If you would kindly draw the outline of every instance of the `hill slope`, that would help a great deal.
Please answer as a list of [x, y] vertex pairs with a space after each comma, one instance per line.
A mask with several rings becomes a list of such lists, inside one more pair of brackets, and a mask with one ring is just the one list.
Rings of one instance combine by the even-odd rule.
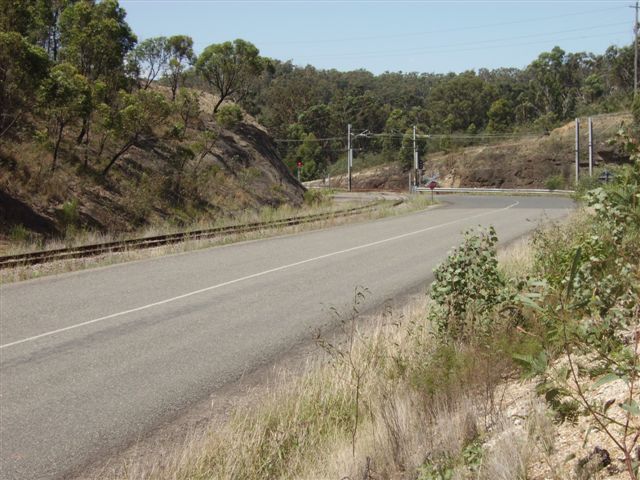
[[[62, 234], [70, 228], [87, 228], [103, 232], [117, 233], [159, 223], [187, 224], [203, 218], [210, 220], [220, 216], [232, 216], [244, 209], [285, 204], [300, 205], [303, 199], [304, 189], [281, 161], [269, 133], [251, 117], [247, 115], [233, 125], [222, 126], [210, 113], [214, 98], [199, 91], [201, 111], [178, 140], [169, 128], [157, 129], [137, 142], [115, 165], [106, 177], [99, 174], [116, 146], [107, 146], [103, 152], [97, 138], [88, 145], [77, 145], [73, 134], [66, 135], [62, 143], [62, 161], [53, 173], [49, 168], [51, 153], [34, 139], [38, 136], [33, 132], [24, 132], [0, 145], [0, 236], [8, 237], [25, 230], [46, 236]], [[35, 132], [45, 126], [34, 124]], [[167, 95], [166, 88], [154, 87]], [[175, 112], [172, 120], [180, 121]]]
[[[568, 186], [573, 185], [575, 158], [575, 124], [571, 122], [544, 135], [513, 139], [485, 145], [453, 148], [445, 152], [427, 153], [425, 160], [425, 174], [438, 174], [440, 185], [450, 187], [544, 188], [549, 178], [556, 176], [561, 177], [561, 182]], [[625, 162], [607, 142], [622, 123], [629, 124], [632, 118], [629, 113], [594, 116], [594, 160], [596, 166]], [[408, 189], [408, 174], [397, 162], [355, 172], [353, 176], [353, 184], [355, 189]], [[587, 148], [588, 143], [586, 125], [581, 129], [581, 169], [586, 172], [588, 167]], [[342, 175], [330, 179], [329, 186], [346, 186], [346, 177]], [[323, 181], [313, 181], [309, 185], [321, 185]]]

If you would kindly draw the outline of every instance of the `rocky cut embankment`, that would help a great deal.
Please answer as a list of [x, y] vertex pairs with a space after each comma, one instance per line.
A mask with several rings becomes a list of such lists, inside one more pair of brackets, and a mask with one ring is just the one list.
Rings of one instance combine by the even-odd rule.
[[[233, 216], [248, 209], [259, 209], [265, 206], [300, 205], [303, 200], [304, 189], [281, 161], [272, 138], [266, 130], [248, 115], [231, 127], [220, 126], [209, 113], [202, 113], [178, 142], [168, 128], [159, 129], [137, 142], [115, 165], [106, 177], [101, 175], [110, 147], [100, 157], [98, 144], [77, 145], [71, 127], [62, 144], [62, 160], [54, 172], [49, 171], [51, 153], [35, 139], [34, 131], [45, 126], [35, 125], [31, 132], [24, 132], [0, 144], [0, 236], [9, 237], [17, 235], [59, 236], [69, 229], [88, 229], [99, 232], [118, 233], [158, 224], [188, 225], [199, 220], [213, 221], [217, 218]], [[210, 112], [213, 99], [209, 94], [200, 93], [200, 104], [203, 112]]]
[[[573, 185], [575, 165], [575, 124], [571, 122], [546, 134], [499, 139], [493, 138], [462, 139], [477, 144], [465, 147], [451, 147], [446, 151], [427, 153], [424, 157], [426, 175], [437, 175], [441, 187], [545, 188], [550, 179], [555, 179], [555, 188]], [[594, 161], [596, 168], [623, 163], [629, 160], [608, 143], [620, 126], [631, 122], [632, 116], [627, 113], [593, 116], [594, 132]], [[353, 186], [357, 189], [407, 189], [409, 184], [408, 173], [396, 162], [355, 172], [353, 176]], [[588, 167], [587, 145], [589, 141], [584, 123], [581, 132], [581, 173], [586, 174]], [[346, 175], [330, 178], [328, 185], [335, 187], [346, 187]], [[321, 185], [323, 181], [315, 181], [311, 185]]]

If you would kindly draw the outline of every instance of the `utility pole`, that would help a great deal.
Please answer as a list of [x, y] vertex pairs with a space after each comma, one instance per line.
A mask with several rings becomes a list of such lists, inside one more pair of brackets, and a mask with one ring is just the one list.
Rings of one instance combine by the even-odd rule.
[[352, 158], [351, 135], [351, 124], [348, 124], [347, 141], [347, 153], [348, 187], [348, 191], [351, 192], [352, 190]]
[[635, 6], [629, 6], [635, 9], [634, 38], [635, 51], [634, 62], [634, 100], [637, 96], [638, 84], [638, 44], [639, 22], [639, 11], [640, 7], [639, 5], [639, 1], [636, 1]]
[[575, 182], [577, 186], [579, 178], [579, 172], [580, 150], [580, 140], [579, 136], [580, 126], [580, 121], [578, 117], [575, 120]]
[[593, 141], [593, 124], [592, 119], [590, 116], [588, 119], [588, 145], [589, 167], [589, 176], [592, 177], [593, 175], [593, 152], [594, 148]]
[[415, 186], [418, 187], [419, 185], [418, 158], [418, 154], [416, 146], [416, 127], [414, 124], [413, 129], [413, 152], [414, 168], [415, 182]]

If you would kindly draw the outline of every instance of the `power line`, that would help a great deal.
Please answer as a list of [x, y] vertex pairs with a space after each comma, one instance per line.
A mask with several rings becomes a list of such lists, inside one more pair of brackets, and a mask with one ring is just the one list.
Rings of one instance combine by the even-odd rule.
[[[545, 37], [551, 35], [596, 30], [614, 26], [628, 25], [628, 22], [618, 22], [607, 24], [602, 24], [572, 29], [515, 36], [484, 40], [480, 40], [469, 42], [465, 42], [432, 46], [427, 49], [423, 48], [414, 48], [388, 51], [374, 51], [354, 53], [349, 53], [339, 54], [339, 56], [383, 55], [392, 54], [408, 54], [417, 52], [434, 51], [439, 51], [443, 49], [449, 49], [452, 47], [462, 47], [472, 45], [495, 43], [499, 43], [514, 40], [541, 37]], [[322, 54], [322, 56], [338, 56], [336, 55]]]
[[344, 140], [344, 138], [342, 137], [328, 137], [324, 138], [302, 139], [274, 139], [275, 142], [284, 143], [293, 143], [314, 142], [332, 141], [339, 140]]
[[[365, 58], [376, 58], [395, 57], [416, 55], [433, 54], [448, 54], [460, 52], [465, 52], [486, 50], [490, 49], [495, 50], [500, 47], [508, 48], [512, 47], [547, 44], [550, 42], [558, 43], [564, 41], [573, 40], [590, 39], [603, 37], [607, 37], [618, 34], [618, 35], [628, 33], [625, 31], [616, 31], [614, 32], [609, 32], [599, 35], [586, 35], [542, 40], [534, 42], [510, 43], [506, 45], [498, 45], [461, 49], [446, 50], [442, 49], [432, 51], [428, 50], [406, 54], [396, 53], [398, 54], [376, 55], [360, 55]], [[340, 54], [330, 56], [333, 58], [339, 58]]]
[[464, 27], [417, 32], [389, 35], [384, 35], [336, 38], [319, 40], [292, 40], [262, 43], [261, 45], [277, 45], [294, 43], [299, 44], [343, 43], [352, 41], [371, 40], [414, 37], [434, 34], [474, 30], [527, 23], [531, 23], [548, 20], [564, 18], [612, 11], [618, 11], [619, 7], [611, 8], [592, 10], [552, 16], [531, 18], [505, 22], [494, 23]]
[[[453, 133], [451, 134], [416, 134], [416, 139], [440, 139], [444, 138], [451, 139], [496, 139], [507, 138], [511, 139], [518, 138], [531, 138], [540, 136], [543, 134], [531, 133], [525, 133], [521, 134], [513, 133], [483, 133], [475, 134]], [[274, 139], [275, 142], [282, 143], [326, 142], [339, 140], [344, 141], [344, 137], [327, 137], [325, 138], [301, 139]], [[386, 133], [371, 133], [366, 136], [358, 137], [367, 139], [378, 138], [391, 138], [402, 139], [409, 134], [393, 133]]]
[[477, 45], [483, 43], [496, 43], [499, 45], [489, 45], [467, 48], [456, 48], [450, 49], [445, 46], [411, 50], [406, 49], [397, 51], [348, 53], [312, 55], [306, 58], [344, 58], [357, 57], [376, 58], [404, 56], [433, 53], [442, 53], [446, 54], [451, 53], [492, 49], [499, 47], [509, 47], [518, 46], [537, 45], [551, 41], [555, 42], [591, 38], [595, 38], [627, 33], [626, 31], [611, 31], [598, 35], [586, 35], [556, 38], [547, 38], [532, 42], [504, 43], [521, 37], [504, 38], [499, 40], [492, 40], [472, 42], [467, 43], [466, 45]]

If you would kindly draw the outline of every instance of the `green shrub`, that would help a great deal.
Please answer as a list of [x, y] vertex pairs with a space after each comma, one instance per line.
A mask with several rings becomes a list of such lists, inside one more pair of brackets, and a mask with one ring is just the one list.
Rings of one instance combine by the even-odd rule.
[[472, 472], [476, 474], [472, 478], [476, 478], [477, 473], [482, 463], [484, 453], [481, 442], [476, 439], [471, 443], [465, 445], [463, 450], [460, 454], [455, 456], [445, 455], [436, 460], [429, 460], [419, 467], [417, 473], [417, 480], [452, 480], [455, 478], [462, 478], [459, 472]]
[[434, 270], [435, 279], [431, 286], [431, 296], [436, 305], [431, 309], [430, 316], [441, 338], [447, 340], [469, 340], [490, 332], [497, 317], [497, 307], [508, 302], [514, 298], [514, 292], [508, 288], [505, 280], [498, 268], [496, 245], [498, 240], [494, 227], [484, 230], [469, 230], [465, 233], [463, 243], [449, 254], [446, 260]]
[[216, 120], [219, 124], [225, 128], [230, 129], [235, 128], [238, 124], [242, 122], [243, 118], [242, 110], [238, 105], [234, 104], [226, 104], [221, 106], [215, 114]]
[[558, 126], [559, 122], [557, 117], [555, 113], [549, 111], [549, 113], [542, 115], [536, 119], [533, 123], [533, 128], [539, 131], [544, 132], [549, 132]]
[[317, 189], [308, 189], [304, 194], [304, 200], [305, 204], [309, 205], [313, 205], [317, 206], [327, 202], [328, 198], [327, 194], [323, 190]]
[[555, 190], [561, 189], [564, 185], [565, 183], [564, 178], [560, 175], [553, 175], [548, 178], [545, 182], [545, 188], [552, 191]]
[[429, 397], [437, 394], [445, 396], [461, 384], [466, 384], [465, 380], [469, 379], [473, 371], [476, 358], [475, 352], [459, 348], [454, 345], [441, 343], [425, 356], [424, 360], [411, 369], [410, 376], [411, 383], [416, 390]]
[[21, 223], [12, 227], [9, 233], [9, 237], [12, 242], [19, 243], [25, 243], [30, 240], [30, 233]]
[[601, 172], [594, 172], [593, 176], [584, 175], [580, 177], [578, 182], [575, 188], [575, 198], [579, 199], [583, 198], [586, 193], [591, 190], [596, 188], [601, 184], [598, 178]]
[[[640, 435], [637, 419], [640, 414], [640, 405], [635, 397], [640, 380], [637, 355], [640, 350], [640, 336], [636, 332], [640, 319], [640, 269], [637, 260], [640, 256], [640, 157], [636, 141], [628, 134], [619, 134], [620, 146], [635, 161], [634, 165], [623, 169], [612, 184], [589, 191], [584, 197], [594, 213], [564, 228], [556, 227], [534, 237], [536, 272], [541, 279], [537, 313], [548, 328], [544, 335], [545, 350], [534, 354], [513, 356], [528, 375], [539, 377], [537, 388], [561, 419], [575, 419], [580, 413], [588, 416], [589, 431], [595, 429], [609, 437], [624, 456], [625, 469], [632, 479], [637, 478], [637, 464], [634, 458], [634, 449]], [[624, 391], [621, 401], [584, 395], [615, 381]], [[555, 360], [560, 354], [565, 357], [561, 363]]]
[[75, 234], [80, 220], [78, 200], [76, 198], [68, 201], [64, 202], [59, 212], [60, 223], [66, 235], [69, 236]]
[[534, 231], [531, 242], [534, 253], [533, 272], [539, 279], [544, 279], [552, 288], [561, 288], [565, 277], [570, 269], [575, 247], [575, 242], [579, 242], [587, 236], [589, 217], [581, 216], [566, 224], [554, 223]]

